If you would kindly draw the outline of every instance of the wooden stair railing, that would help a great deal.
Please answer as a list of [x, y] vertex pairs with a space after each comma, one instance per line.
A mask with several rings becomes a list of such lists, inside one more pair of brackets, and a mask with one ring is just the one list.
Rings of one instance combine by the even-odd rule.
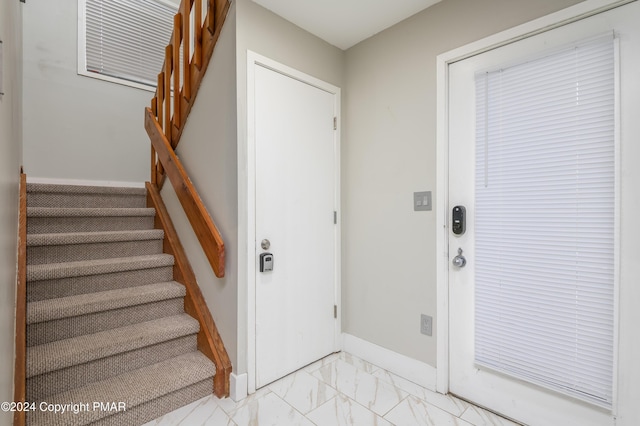
[[[173, 149], [177, 147], [188, 116], [196, 97], [201, 82], [213, 53], [214, 47], [220, 35], [230, 4], [229, 0], [182, 0], [178, 12], [174, 18], [174, 28], [170, 43], [165, 50], [165, 60], [162, 70], [158, 75], [156, 92], [151, 102], [151, 111]], [[165, 177], [163, 165], [159, 162], [152, 147], [151, 158], [151, 183], [157, 183], [161, 189]]]
[[[27, 194], [26, 175], [21, 172], [20, 179], [19, 202], [18, 243], [18, 259], [16, 295], [15, 344], [14, 391], [14, 396], [13, 401], [17, 403], [21, 403], [26, 401], [26, 268], [27, 211]], [[13, 426], [24, 426], [26, 419], [24, 410], [14, 410]]]
[[214, 321], [204, 299], [196, 280], [195, 275], [188, 261], [182, 245], [178, 237], [165, 205], [160, 195], [157, 185], [147, 182], [147, 206], [156, 209], [155, 228], [164, 230], [164, 237], [163, 246], [164, 252], [173, 255], [175, 260], [173, 270], [174, 280], [184, 285], [186, 289], [184, 307], [186, 312], [198, 320], [200, 327], [197, 337], [197, 348], [216, 364], [216, 373], [214, 377], [214, 394], [221, 398], [229, 395], [229, 376], [232, 370], [231, 363]]
[[[158, 75], [157, 88], [149, 109], [145, 112], [145, 127], [151, 139], [151, 183], [155, 184], [161, 189], [167, 175], [165, 161], [175, 157], [174, 151], [182, 134], [187, 118], [195, 100], [198, 90], [223, 26], [230, 4], [229, 0], [182, 0], [177, 13], [174, 18], [174, 27], [170, 43], [165, 50], [165, 59], [162, 70]], [[180, 176], [183, 182], [171, 181], [217, 277], [224, 277], [224, 246], [218, 232], [210, 218], [189, 178], [181, 166], [173, 178]], [[165, 150], [165, 139], [168, 143], [169, 150]]]
[[[158, 122], [154, 119], [151, 110], [147, 107], [145, 117], [145, 127], [150, 138], [157, 157], [171, 183], [193, 229], [217, 277], [223, 277], [225, 270], [225, 257], [224, 242], [182, 165], [161, 129]], [[152, 186], [157, 184], [151, 181]]]
[[151, 178], [147, 185], [148, 205], [157, 209], [156, 226], [165, 230], [164, 250], [175, 257], [174, 279], [186, 286], [185, 311], [199, 321], [198, 349], [211, 359], [216, 367], [213, 392], [219, 397], [229, 396], [229, 377], [232, 367], [227, 353], [195, 278], [160, 195], [160, 191], [167, 176], [173, 187], [189, 221], [216, 276], [223, 277], [225, 273], [225, 252], [224, 243], [220, 234], [175, 152], [189, 114], [223, 26], [230, 4], [229, 0], [182, 0], [174, 20], [174, 26], [170, 43], [165, 50], [165, 60], [161, 71], [158, 75], [156, 92], [151, 102], [151, 107], [145, 109], [145, 128], [151, 140]]

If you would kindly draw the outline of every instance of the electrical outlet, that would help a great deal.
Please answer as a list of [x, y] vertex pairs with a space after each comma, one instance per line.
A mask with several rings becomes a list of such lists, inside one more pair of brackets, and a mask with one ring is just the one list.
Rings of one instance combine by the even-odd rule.
[[428, 336], [432, 336], [432, 317], [421, 313], [420, 332], [423, 334]]

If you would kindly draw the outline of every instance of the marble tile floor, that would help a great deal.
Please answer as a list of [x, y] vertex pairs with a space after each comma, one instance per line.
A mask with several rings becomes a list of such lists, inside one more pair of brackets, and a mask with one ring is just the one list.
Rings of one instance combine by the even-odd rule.
[[435, 393], [345, 352], [340, 352], [329, 356], [267, 386], [239, 402], [209, 396], [148, 423], [144, 426], [339, 426], [346, 425], [369, 426], [517, 426], [517, 424], [452, 396]]

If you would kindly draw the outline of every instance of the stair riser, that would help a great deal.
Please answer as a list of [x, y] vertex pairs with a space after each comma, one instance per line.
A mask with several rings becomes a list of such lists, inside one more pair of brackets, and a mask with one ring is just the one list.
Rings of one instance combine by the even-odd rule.
[[142, 195], [99, 194], [84, 193], [70, 194], [61, 193], [29, 192], [27, 198], [28, 207], [72, 207], [91, 208], [95, 207], [104, 208], [142, 208], [146, 207], [146, 196]]
[[179, 314], [184, 313], [184, 299], [183, 297], [106, 311], [32, 324], [27, 326], [27, 346], [32, 346], [107, 330]]
[[91, 426], [135, 425], [141, 425], [205, 397], [212, 395], [213, 379], [207, 379], [150, 401], [102, 419], [91, 424]]
[[27, 233], [32, 234], [57, 233], [84, 232], [137, 230], [154, 229], [154, 216], [136, 216], [98, 217], [92, 216], [90, 217], [31, 217], [27, 219]]
[[27, 263], [30, 265], [50, 263], [58, 263], [75, 261], [103, 259], [158, 254], [163, 253], [162, 240], [143, 240], [141, 241], [125, 241], [79, 244], [52, 245], [44, 246], [35, 246], [27, 247]]
[[58, 393], [112, 377], [166, 360], [184, 354], [197, 350], [197, 340], [196, 335], [189, 335], [183, 337], [97, 360], [44, 374], [27, 379], [27, 401], [37, 401]]
[[169, 281], [173, 280], [173, 266], [162, 267], [128, 271], [105, 274], [36, 281], [30, 281], [27, 285], [27, 301], [29, 302], [69, 296], [124, 288]]

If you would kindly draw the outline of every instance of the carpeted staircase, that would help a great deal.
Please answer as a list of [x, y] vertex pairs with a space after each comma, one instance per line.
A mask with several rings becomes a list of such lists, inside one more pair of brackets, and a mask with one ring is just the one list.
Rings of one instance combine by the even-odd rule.
[[[27, 425], [140, 425], [212, 393], [215, 365], [197, 349], [196, 333], [200, 330], [198, 322], [184, 312], [185, 287], [173, 280], [173, 256], [163, 253], [163, 231], [154, 229], [154, 210], [146, 207], [145, 188], [83, 187], [79, 186], [27, 184], [27, 401], [36, 403], [36, 411], [27, 413]], [[51, 410], [57, 404], [74, 404], [64, 414], [41, 410], [43, 400]]]

